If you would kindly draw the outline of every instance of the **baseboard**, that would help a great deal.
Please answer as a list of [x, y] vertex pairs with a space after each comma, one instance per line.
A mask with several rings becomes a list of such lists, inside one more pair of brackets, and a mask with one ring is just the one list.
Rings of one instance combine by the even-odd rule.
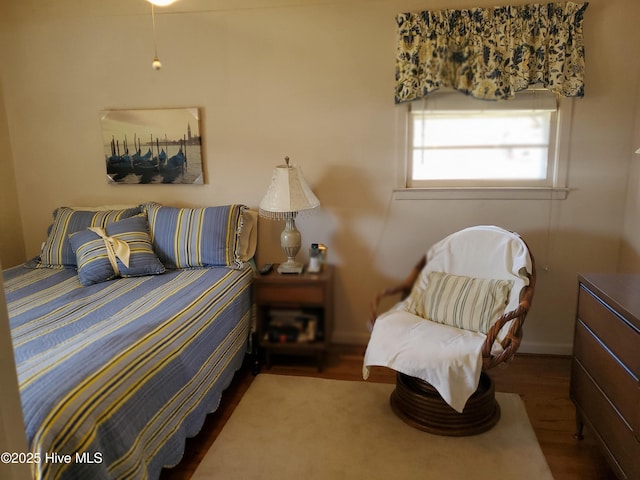
[[527, 342], [524, 338], [518, 350], [519, 353], [539, 354], [550, 355], [565, 355], [563, 356], [571, 355], [573, 350], [573, 345], [564, 343], [534, 342]]
[[349, 345], [367, 345], [369, 340], [370, 336], [369, 332], [333, 332], [332, 343], [338, 344]]
[[[518, 351], [520, 353], [551, 355], [571, 355], [573, 347], [571, 343], [557, 343], [529, 341], [524, 338]], [[370, 336], [368, 332], [334, 332], [332, 342], [336, 344], [357, 345], [367, 345]]]

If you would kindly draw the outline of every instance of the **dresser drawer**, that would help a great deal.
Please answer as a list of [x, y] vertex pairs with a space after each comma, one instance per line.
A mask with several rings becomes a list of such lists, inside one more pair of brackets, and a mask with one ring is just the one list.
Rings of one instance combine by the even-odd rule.
[[640, 438], [640, 427], [638, 414], [640, 402], [640, 390], [637, 380], [626, 371], [597, 340], [582, 322], [578, 321], [575, 332], [574, 349], [574, 357], [589, 374], [598, 386], [609, 399], [614, 399], [616, 407], [620, 413], [629, 424], [636, 436]]
[[299, 285], [284, 284], [280, 285], [260, 285], [256, 290], [255, 295], [255, 299], [258, 304], [266, 303], [275, 304], [285, 304], [294, 303], [297, 305], [303, 304], [307, 305], [322, 305], [325, 300], [325, 291], [322, 285]]
[[623, 471], [628, 478], [635, 479], [640, 478], [640, 444], [625, 423], [578, 362], [574, 361], [572, 366], [571, 387], [571, 394], [578, 407], [601, 439], [607, 450], [612, 457], [618, 469]]
[[621, 318], [606, 307], [581, 285], [579, 292], [578, 318], [593, 331], [596, 335], [633, 374], [636, 378], [640, 378], [640, 356], [637, 351], [640, 344], [640, 334]]

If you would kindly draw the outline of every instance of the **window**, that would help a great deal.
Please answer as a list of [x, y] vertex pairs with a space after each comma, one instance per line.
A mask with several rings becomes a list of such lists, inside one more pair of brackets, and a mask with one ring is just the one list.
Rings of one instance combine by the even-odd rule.
[[431, 93], [426, 98], [410, 103], [408, 133], [408, 153], [406, 187], [485, 187], [502, 188], [525, 187], [554, 188], [563, 187], [564, 176], [560, 168], [559, 117], [558, 100], [554, 94], [544, 89], [536, 89], [519, 92], [514, 100], [504, 101], [490, 101], [480, 100], [452, 91]]

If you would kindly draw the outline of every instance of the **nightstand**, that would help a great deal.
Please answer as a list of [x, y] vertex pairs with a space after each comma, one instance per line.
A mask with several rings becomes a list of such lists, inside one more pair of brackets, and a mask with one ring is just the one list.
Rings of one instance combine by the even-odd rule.
[[256, 276], [254, 284], [254, 300], [256, 308], [256, 328], [260, 350], [264, 353], [267, 369], [271, 364], [271, 354], [315, 356], [320, 370], [323, 368], [333, 329], [333, 266], [327, 264], [320, 273], [309, 273], [305, 271], [301, 274], [278, 274], [276, 265], [269, 274]]

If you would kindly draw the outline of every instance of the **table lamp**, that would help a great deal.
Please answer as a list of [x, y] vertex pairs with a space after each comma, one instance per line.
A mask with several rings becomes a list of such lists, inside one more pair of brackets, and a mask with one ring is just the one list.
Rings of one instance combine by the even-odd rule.
[[295, 257], [301, 247], [301, 235], [295, 225], [295, 217], [300, 212], [311, 210], [319, 206], [320, 202], [311, 190], [304, 178], [300, 166], [290, 165], [288, 155], [285, 159], [286, 164], [277, 166], [274, 171], [269, 188], [259, 205], [259, 213], [262, 217], [274, 220], [285, 220], [285, 227], [281, 234], [281, 247], [288, 260], [278, 266], [278, 273], [303, 273], [303, 264], [295, 261]]

